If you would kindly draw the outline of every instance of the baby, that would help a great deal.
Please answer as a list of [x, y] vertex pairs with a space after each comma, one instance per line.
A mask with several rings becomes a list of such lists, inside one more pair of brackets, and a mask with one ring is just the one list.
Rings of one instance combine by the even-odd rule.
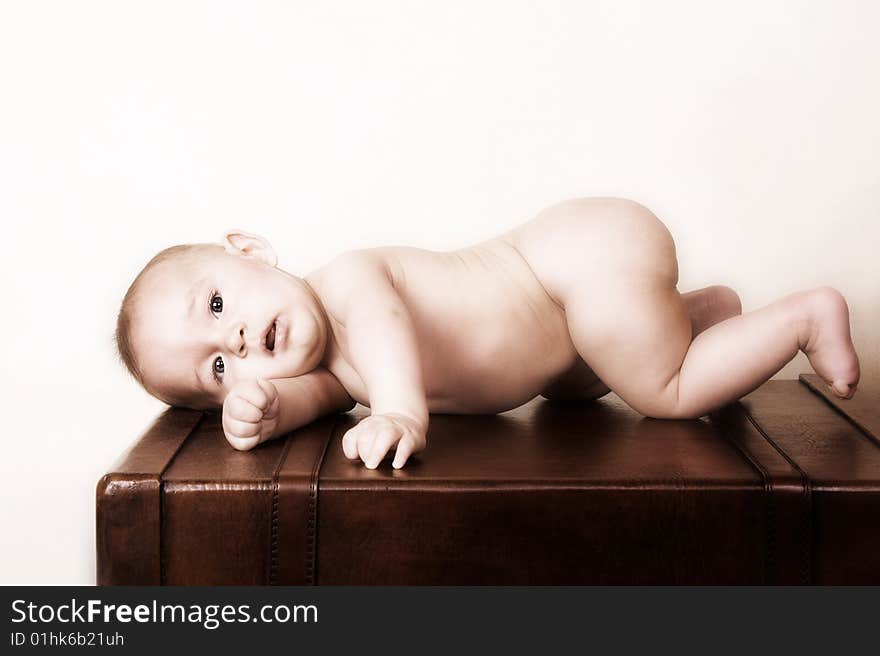
[[441, 253], [399, 246], [347, 252], [302, 279], [277, 268], [276, 255], [264, 238], [238, 231], [227, 233], [222, 244], [176, 245], [156, 255], [131, 284], [119, 313], [116, 336], [122, 361], [148, 392], [170, 404], [200, 409], [222, 408], [222, 427], [233, 448], [244, 450], [306, 424], [323, 415], [350, 409], [356, 401], [370, 407], [372, 414], [346, 433], [342, 445], [345, 455], [375, 469], [392, 449], [394, 469], [425, 448], [429, 413], [497, 413], [513, 408], [540, 394], [547, 398], [594, 399], [612, 390], [639, 413], [656, 418], [697, 418], [754, 390], [802, 350], [838, 397], [851, 398], [859, 380], [859, 363], [851, 340], [847, 303], [838, 291], [825, 287], [791, 294], [756, 311], [742, 315], [738, 296], [729, 288], [716, 286], [683, 295], [677, 291], [678, 271], [674, 242], [665, 225], [643, 206], [621, 198], [582, 198], [553, 205], [526, 224], [496, 238], [462, 250]]

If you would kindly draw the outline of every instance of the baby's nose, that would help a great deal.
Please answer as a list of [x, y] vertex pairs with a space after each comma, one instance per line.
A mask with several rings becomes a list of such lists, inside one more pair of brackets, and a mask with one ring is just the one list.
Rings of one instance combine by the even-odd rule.
[[242, 321], [233, 325], [232, 328], [228, 334], [227, 346], [231, 352], [241, 357], [245, 357], [247, 354], [247, 346], [245, 336], [246, 326]]

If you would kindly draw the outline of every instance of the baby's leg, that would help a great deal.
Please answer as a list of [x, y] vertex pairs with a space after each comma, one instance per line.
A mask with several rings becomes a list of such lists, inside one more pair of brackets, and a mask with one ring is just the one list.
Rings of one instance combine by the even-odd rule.
[[[600, 297], [566, 306], [572, 338], [582, 356], [604, 382], [639, 413], [658, 418], [697, 418], [756, 389], [803, 349], [817, 373], [842, 397], [852, 396], [859, 379], [858, 360], [850, 338], [848, 311], [844, 298], [833, 289], [823, 288], [792, 294], [761, 309], [728, 319], [708, 328], [691, 341], [691, 327], [685, 305], [671, 281], [655, 276], [634, 276], [605, 287]], [[628, 299], [623, 303], [613, 303], [614, 297]]]
[[859, 364], [850, 336], [848, 310], [844, 298], [830, 287], [792, 294], [761, 309], [721, 321], [692, 338], [693, 329], [685, 302], [676, 289], [677, 271], [672, 240], [667, 231], [649, 222], [638, 236], [638, 257], [628, 257], [623, 247], [617, 252], [624, 253], [600, 281], [598, 276], [580, 278], [567, 291], [564, 301], [570, 331], [575, 347], [597, 376], [636, 410], [651, 417], [699, 417], [756, 389], [803, 349], [816, 372], [842, 397], [852, 396], [859, 379]]
[[842, 296], [833, 289], [823, 288], [792, 294], [756, 311], [723, 320], [695, 336], [685, 301], [677, 290], [678, 272], [674, 241], [666, 226], [642, 205], [618, 199], [577, 199], [553, 206], [508, 236], [553, 298], [564, 306], [573, 344], [596, 376], [641, 414], [657, 417], [698, 417], [757, 388], [794, 357], [799, 348], [806, 353], [815, 371], [841, 396], [851, 395], [859, 379], [859, 366], [849, 331], [848, 309]]
[[[696, 336], [711, 326], [724, 320], [742, 313], [741, 301], [737, 293], [727, 286], [714, 285], [681, 294], [691, 323], [692, 336]], [[611, 391], [582, 360], [578, 359], [571, 369], [545, 389], [542, 394], [545, 398], [561, 400], [592, 400], [602, 397]]]
[[740, 299], [737, 293], [729, 287], [718, 285], [714, 285], [682, 294], [692, 327], [692, 336], [694, 337], [708, 328], [728, 318], [742, 314], [742, 308]]
[[688, 349], [677, 378], [680, 404], [688, 416], [699, 416], [719, 405], [741, 397], [761, 385], [794, 357], [800, 349], [804, 351], [817, 374], [830, 385], [837, 396], [849, 399], [854, 393], [859, 380], [859, 362], [851, 340], [847, 305], [842, 295], [834, 289], [826, 287], [791, 294], [758, 310], [722, 322], [706, 330], [695, 338]]

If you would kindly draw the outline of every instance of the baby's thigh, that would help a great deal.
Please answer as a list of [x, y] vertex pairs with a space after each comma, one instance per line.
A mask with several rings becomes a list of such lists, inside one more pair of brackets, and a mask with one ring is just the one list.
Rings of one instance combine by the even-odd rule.
[[691, 342], [692, 328], [686, 306], [675, 286], [669, 279], [646, 272], [632, 272], [604, 281], [586, 279], [575, 284], [566, 300], [565, 310], [571, 338], [579, 354], [601, 380], [631, 406], [643, 414], [653, 416], [669, 416], [677, 404], [677, 376]]
[[677, 404], [677, 375], [691, 342], [692, 326], [685, 303], [677, 291], [678, 270], [674, 240], [666, 226], [644, 206], [621, 199], [597, 198], [567, 201], [547, 209], [532, 221], [512, 233], [514, 243], [550, 295], [564, 307], [572, 341], [580, 356], [603, 382], [638, 411], [655, 416], [667, 415]]

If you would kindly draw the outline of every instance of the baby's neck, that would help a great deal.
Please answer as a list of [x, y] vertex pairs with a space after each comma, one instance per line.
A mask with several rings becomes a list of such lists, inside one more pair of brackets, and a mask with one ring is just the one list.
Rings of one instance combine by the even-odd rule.
[[304, 287], [313, 298], [320, 313], [319, 319], [325, 338], [323, 352], [318, 366], [329, 369], [331, 363], [339, 353], [339, 347], [332, 324], [320, 296], [316, 290], [316, 281], [312, 273], [310, 275], [300, 279]]

